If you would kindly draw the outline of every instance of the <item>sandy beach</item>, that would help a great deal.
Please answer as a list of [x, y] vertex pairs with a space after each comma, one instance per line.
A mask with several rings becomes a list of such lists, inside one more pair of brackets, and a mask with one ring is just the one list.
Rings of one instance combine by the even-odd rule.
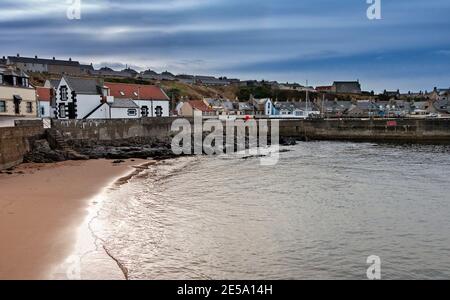
[[135, 159], [116, 164], [109, 160], [72, 161], [50, 164], [22, 164], [10, 172], [13, 174], [0, 174], [0, 279], [46, 279], [50, 276], [49, 271], [64, 260], [73, 248], [76, 230], [85, 217], [90, 203], [90, 199], [110, 184], [121, 178], [125, 178], [135, 170], [134, 166], [139, 166], [149, 161]]

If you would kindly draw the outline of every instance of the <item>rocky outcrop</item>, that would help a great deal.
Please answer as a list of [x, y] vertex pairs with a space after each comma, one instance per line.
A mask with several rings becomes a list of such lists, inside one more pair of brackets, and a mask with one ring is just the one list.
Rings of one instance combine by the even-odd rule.
[[67, 159], [63, 151], [57, 150], [53, 150], [50, 146], [47, 140], [36, 140], [32, 146], [32, 150], [26, 154], [25, 154], [24, 158], [24, 162], [45, 163], [64, 161]]
[[81, 154], [93, 159], [105, 158], [108, 159], [120, 159], [141, 158], [145, 159], [150, 158], [169, 158], [174, 157], [174, 155], [169, 147], [153, 147], [150, 145], [146, 145], [138, 146], [134, 145], [126, 146], [101, 146], [99, 145], [94, 147], [79, 149], [78, 150]]

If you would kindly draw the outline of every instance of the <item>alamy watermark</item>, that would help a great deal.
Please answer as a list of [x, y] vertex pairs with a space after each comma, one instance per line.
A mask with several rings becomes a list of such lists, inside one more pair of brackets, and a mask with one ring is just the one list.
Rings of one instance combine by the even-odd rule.
[[66, 13], [67, 19], [72, 20], [80, 20], [81, 18], [81, 12], [82, 0], [67, 0], [68, 7], [66, 11]]
[[372, 255], [367, 258], [366, 263], [370, 265], [366, 273], [368, 279], [371, 280], [380, 280], [381, 278], [381, 261], [380, 257], [375, 255]]
[[187, 119], [178, 119], [173, 122], [171, 128], [171, 132], [177, 132], [172, 139], [171, 148], [175, 155], [179, 155], [183, 154], [188, 155], [203, 155], [201, 154], [211, 155], [232, 154], [241, 155], [259, 156], [261, 166], [272, 166], [277, 164], [279, 159], [279, 121], [263, 119], [258, 120], [252, 119], [245, 119], [228, 120], [224, 121], [217, 119], [210, 119], [204, 120], [202, 116], [194, 116], [194, 125]]
[[382, 19], [381, 10], [381, 0], [366, 0], [369, 5], [369, 6], [366, 13], [369, 20], [378, 20]]

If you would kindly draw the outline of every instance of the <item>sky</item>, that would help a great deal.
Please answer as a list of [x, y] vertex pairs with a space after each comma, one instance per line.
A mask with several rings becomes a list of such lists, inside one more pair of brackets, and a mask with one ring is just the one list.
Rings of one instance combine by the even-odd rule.
[[93, 63], [95, 67], [107, 66], [120, 70], [127, 65], [139, 70], [152, 69], [159, 72], [167, 70], [176, 73], [236, 77], [242, 79], [260, 79], [305, 83], [307, 79], [310, 85], [331, 85], [332, 81], [359, 80], [364, 90], [394, 90], [409, 91], [430, 90], [434, 87], [450, 88], [450, 0], [381, 0], [381, 20], [370, 20], [367, 16], [368, 0], [127, 0], [81, 0], [81, 19], [69, 19], [66, 12], [74, 0], [0, 0], [0, 56], [12, 55], [69, 58], [85, 63]]

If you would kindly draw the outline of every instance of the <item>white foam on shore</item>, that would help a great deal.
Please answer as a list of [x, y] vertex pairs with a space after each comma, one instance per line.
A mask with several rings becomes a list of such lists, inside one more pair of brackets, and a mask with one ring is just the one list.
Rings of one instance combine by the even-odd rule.
[[[117, 183], [125, 178], [130, 180], [137, 170], [130, 170], [120, 176], [115, 178], [96, 195], [88, 200], [86, 211], [87, 213], [82, 223], [76, 231], [75, 243], [71, 252], [62, 263], [53, 269], [50, 273], [50, 279], [63, 280], [87, 280], [102, 279], [119, 280], [127, 279], [126, 271], [120, 263], [106, 247], [105, 242], [95, 233], [101, 230], [101, 222], [95, 222], [106, 200], [108, 200], [112, 192], [118, 185]], [[149, 163], [145, 163], [140, 166], [144, 166]]]

